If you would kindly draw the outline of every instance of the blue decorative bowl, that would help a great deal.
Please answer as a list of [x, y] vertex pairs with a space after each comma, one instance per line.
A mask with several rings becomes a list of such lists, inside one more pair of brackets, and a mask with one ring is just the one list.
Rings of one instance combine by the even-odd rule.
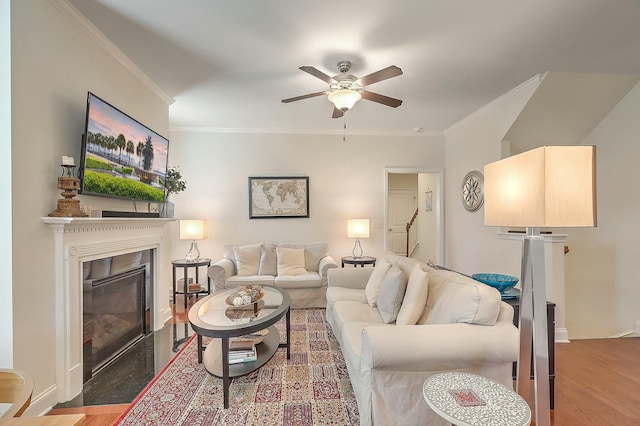
[[515, 277], [507, 275], [490, 273], [479, 273], [471, 275], [473, 279], [488, 285], [495, 288], [502, 293], [516, 285], [519, 279]]

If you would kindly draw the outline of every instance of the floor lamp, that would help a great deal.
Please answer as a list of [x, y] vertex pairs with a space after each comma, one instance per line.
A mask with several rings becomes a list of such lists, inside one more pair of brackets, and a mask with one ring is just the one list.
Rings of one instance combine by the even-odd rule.
[[525, 227], [527, 232], [523, 239], [519, 328], [520, 334], [520, 346], [517, 375], [517, 391], [525, 400], [529, 400], [531, 357], [533, 353], [536, 426], [546, 426], [550, 424], [549, 368], [546, 305], [544, 242], [540, 234], [540, 228], [571, 227], [593, 227], [597, 225], [596, 212], [596, 199], [595, 146], [545, 146], [484, 165], [485, 198], [485, 226]]

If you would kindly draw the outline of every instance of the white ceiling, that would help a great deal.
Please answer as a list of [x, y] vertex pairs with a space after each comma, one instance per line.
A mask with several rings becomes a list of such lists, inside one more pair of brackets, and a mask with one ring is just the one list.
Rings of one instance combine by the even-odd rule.
[[547, 0], [525, 1], [503, 0], [308, 1], [294, 0], [68, 0], [98, 28], [175, 101], [170, 108], [171, 129], [192, 128], [270, 132], [287, 131], [320, 132], [340, 131], [344, 120], [331, 118], [332, 106], [324, 96], [285, 104], [280, 99], [326, 90], [327, 84], [297, 68], [309, 64], [330, 75], [337, 75], [336, 63], [344, 58], [353, 61], [352, 74], [362, 76], [393, 64], [401, 67], [405, 74], [367, 87], [371, 91], [404, 100], [403, 104], [395, 109], [363, 100], [344, 116], [350, 132], [408, 134], [418, 127], [427, 132], [440, 132], [539, 73], [547, 71], [640, 74], [640, 0]]

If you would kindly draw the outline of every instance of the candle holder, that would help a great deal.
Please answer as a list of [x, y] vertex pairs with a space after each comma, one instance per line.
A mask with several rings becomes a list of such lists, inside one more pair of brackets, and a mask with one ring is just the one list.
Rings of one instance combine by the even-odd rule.
[[50, 217], [88, 217], [88, 214], [84, 213], [80, 208], [80, 201], [73, 199], [77, 194], [76, 193], [80, 188], [80, 181], [74, 174], [75, 165], [62, 164], [63, 171], [61, 176], [57, 179], [57, 188], [64, 190], [61, 194], [63, 198], [57, 200], [57, 206], [56, 210], [49, 214]]

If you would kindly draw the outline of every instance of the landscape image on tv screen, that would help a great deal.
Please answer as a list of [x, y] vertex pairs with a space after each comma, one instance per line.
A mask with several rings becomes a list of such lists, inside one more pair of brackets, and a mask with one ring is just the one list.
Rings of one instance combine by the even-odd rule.
[[84, 147], [82, 155], [82, 193], [156, 202], [163, 202], [165, 198], [165, 182], [167, 167], [168, 140], [106, 102], [89, 92], [88, 97]]

